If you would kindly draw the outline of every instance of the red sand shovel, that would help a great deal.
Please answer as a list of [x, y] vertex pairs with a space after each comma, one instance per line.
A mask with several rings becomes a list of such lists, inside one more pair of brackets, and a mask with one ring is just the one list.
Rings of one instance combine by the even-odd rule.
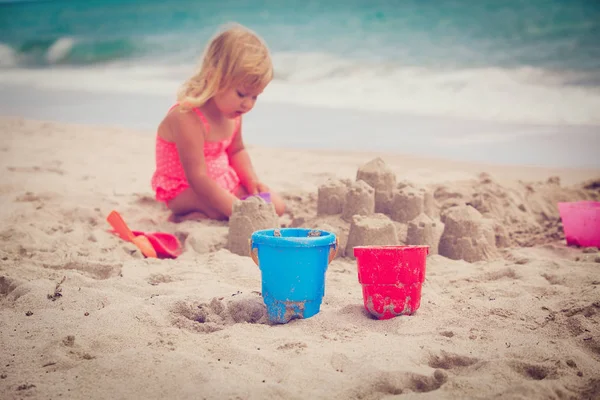
[[142, 252], [146, 257], [161, 258], [177, 258], [182, 252], [182, 246], [177, 237], [171, 234], [162, 232], [152, 232], [132, 231], [127, 225], [119, 213], [113, 210], [106, 219], [114, 229], [117, 234], [123, 239], [134, 243]]

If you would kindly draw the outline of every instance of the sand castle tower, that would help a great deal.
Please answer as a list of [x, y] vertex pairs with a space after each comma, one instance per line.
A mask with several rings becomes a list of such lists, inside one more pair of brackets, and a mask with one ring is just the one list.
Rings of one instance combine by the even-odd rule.
[[348, 222], [352, 221], [353, 216], [358, 215], [373, 215], [375, 208], [375, 192], [373, 188], [365, 182], [361, 180], [350, 183], [345, 199], [342, 212], [342, 219]]
[[497, 256], [496, 238], [493, 226], [490, 221], [484, 218], [473, 206], [463, 205], [449, 208], [443, 217], [444, 229], [439, 245], [439, 254], [446, 257], [457, 260], [461, 259], [469, 262], [473, 262], [490, 259]]
[[342, 213], [348, 189], [351, 184], [350, 180], [346, 179], [330, 179], [318, 188], [318, 192], [317, 215], [323, 215], [340, 214]]
[[354, 259], [353, 249], [355, 246], [372, 245], [399, 245], [397, 232], [395, 224], [384, 214], [378, 213], [370, 216], [363, 216], [357, 215], [353, 217], [346, 246], [345, 255]]
[[403, 223], [407, 223], [414, 219], [418, 216], [423, 213], [433, 218], [434, 206], [433, 195], [424, 189], [419, 189], [408, 186], [404, 186], [394, 193], [389, 212], [390, 217], [395, 221]]
[[382, 158], [378, 157], [360, 167], [357, 172], [356, 181], [363, 180], [375, 190], [375, 212], [388, 214], [394, 190], [396, 186], [396, 176], [391, 169], [387, 166]]
[[262, 198], [256, 196], [252, 196], [247, 199], [242, 201], [235, 201], [232, 214], [229, 220], [229, 231], [227, 247], [232, 253], [248, 257], [250, 250], [248, 241], [254, 231], [258, 230], [279, 228], [279, 220], [273, 204], [265, 202]]
[[429, 246], [429, 254], [438, 254], [439, 243], [444, 230], [444, 224], [433, 219], [424, 213], [420, 214], [414, 219], [408, 223], [407, 237], [406, 241], [408, 245], [425, 245]]

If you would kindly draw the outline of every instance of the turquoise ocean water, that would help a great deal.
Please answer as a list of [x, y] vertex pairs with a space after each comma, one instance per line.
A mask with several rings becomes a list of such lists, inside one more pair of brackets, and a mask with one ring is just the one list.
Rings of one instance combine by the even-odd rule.
[[390, 0], [386, 1], [370, 0], [177, 0], [49, 0], [44, 1], [0, 1], [0, 83], [20, 83], [62, 89], [82, 89], [101, 92], [153, 94], [173, 93], [181, 82], [193, 69], [207, 41], [221, 24], [235, 20], [253, 29], [264, 37], [272, 51], [277, 76], [263, 97], [270, 101], [334, 107], [519, 122], [597, 125], [600, 121], [600, 0]]

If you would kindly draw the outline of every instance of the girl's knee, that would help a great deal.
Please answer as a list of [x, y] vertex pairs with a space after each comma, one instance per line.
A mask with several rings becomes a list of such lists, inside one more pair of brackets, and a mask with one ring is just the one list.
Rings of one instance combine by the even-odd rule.
[[278, 216], [282, 216], [285, 213], [286, 209], [283, 199], [278, 196], [273, 196], [272, 199], [273, 204], [275, 208], [275, 210]]
[[285, 205], [281, 204], [280, 206], [276, 206], [276, 212], [278, 216], [282, 216], [285, 212]]
[[183, 216], [194, 212], [198, 212], [203, 214], [210, 219], [219, 220], [227, 219], [227, 217], [215, 209], [201, 201], [192, 189], [189, 188], [180, 194], [167, 203], [167, 206], [175, 216]]

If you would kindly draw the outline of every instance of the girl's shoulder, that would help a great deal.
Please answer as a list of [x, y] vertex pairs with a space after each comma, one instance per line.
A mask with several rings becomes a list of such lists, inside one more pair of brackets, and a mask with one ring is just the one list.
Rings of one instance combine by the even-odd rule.
[[157, 134], [162, 138], [168, 141], [175, 141], [179, 135], [198, 134], [199, 131], [204, 133], [205, 125], [203, 122], [196, 114], [193, 110], [187, 110], [183, 111], [177, 104], [169, 110], [160, 123]]

